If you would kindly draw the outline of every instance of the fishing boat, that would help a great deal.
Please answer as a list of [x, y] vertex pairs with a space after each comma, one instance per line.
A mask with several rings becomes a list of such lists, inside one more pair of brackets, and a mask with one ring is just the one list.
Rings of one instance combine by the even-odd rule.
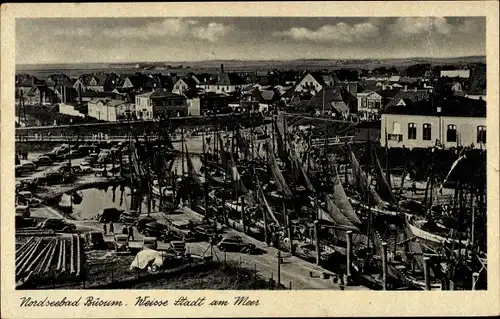
[[[467, 245], [469, 243], [468, 240], [462, 240], [450, 238], [446, 235], [450, 235], [450, 230], [441, 224], [432, 222], [427, 219], [423, 218], [419, 218], [414, 215], [406, 214], [406, 217], [408, 221], [408, 226], [413, 234], [415, 236], [424, 240], [438, 244], [454, 243], [459, 243], [463, 245]], [[426, 230], [425, 227], [432, 227], [431, 231]]]

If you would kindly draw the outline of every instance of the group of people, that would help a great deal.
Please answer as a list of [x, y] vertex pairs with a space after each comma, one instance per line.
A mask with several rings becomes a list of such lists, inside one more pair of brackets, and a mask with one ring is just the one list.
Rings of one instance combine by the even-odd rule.
[[28, 158], [28, 152], [26, 151], [21, 151], [23, 152], [18, 152], [17, 154], [18, 158], [22, 159], [23, 160], [27, 160]]
[[[123, 229], [122, 230], [122, 234], [127, 235], [128, 235], [128, 240], [134, 240], [134, 230], [132, 225], [124, 225]], [[104, 223], [103, 225], [103, 229], [105, 236], [108, 232], [108, 229], [110, 234], [114, 234], [114, 225], [112, 221], [110, 221], [109, 224], [109, 230], [108, 227], [108, 223]]]

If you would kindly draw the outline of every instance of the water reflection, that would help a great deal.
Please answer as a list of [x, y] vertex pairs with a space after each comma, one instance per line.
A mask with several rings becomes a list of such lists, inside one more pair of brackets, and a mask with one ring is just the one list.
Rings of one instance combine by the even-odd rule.
[[[104, 187], [94, 188], [78, 191], [78, 193], [81, 197], [81, 202], [77, 204], [71, 198], [69, 194], [64, 194], [58, 204], [62, 210], [68, 210], [72, 204], [73, 210], [73, 216], [80, 219], [90, 219], [97, 215], [101, 209], [108, 208], [116, 208], [122, 210], [136, 210], [140, 212], [147, 213], [148, 209], [147, 196], [135, 192], [134, 197], [131, 196], [131, 190], [129, 187], [119, 186], [110, 186], [108, 187]], [[158, 211], [158, 200], [152, 199], [151, 212]]]

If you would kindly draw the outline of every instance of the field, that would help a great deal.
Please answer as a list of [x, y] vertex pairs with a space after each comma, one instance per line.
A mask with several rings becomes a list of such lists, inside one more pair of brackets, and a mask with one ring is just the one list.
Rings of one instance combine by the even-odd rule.
[[222, 61], [214, 60], [210, 61], [174, 62], [137, 62], [142, 67], [136, 68], [136, 63], [118, 64], [103, 63], [69, 64], [27, 65], [16, 65], [16, 73], [28, 73], [41, 78], [44, 78], [53, 73], [63, 72], [73, 78], [85, 73], [98, 72], [113, 72], [125, 74], [132, 74], [136, 72], [149, 73], [175, 73], [182, 75], [191, 72], [218, 72], [222, 63], [224, 66], [225, 70], [242, 72], [249, 71], [279, 69], [293, 69], [297, 70], [316, 69], [362, 68], [369, 69], [383, 66], [400, 68], [419, 63], [429, 63], [433, 65], [452, 64], [464, 64], [480, 62], [485, 62], [485, 56], [474, 56], [470, 57], [444, 58], [418, 58], [396, 59], [374, 60], [325, 60], [321, 59], [277, 61], [242, 61], [236, 60]]

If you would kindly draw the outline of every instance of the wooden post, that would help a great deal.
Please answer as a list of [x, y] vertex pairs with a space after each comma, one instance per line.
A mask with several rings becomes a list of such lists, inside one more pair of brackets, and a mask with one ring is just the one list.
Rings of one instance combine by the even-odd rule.
[[281, 253], [280, 248], [278, 248], [277, 261], [278, 272], [277, 275], [278, 289], [280, 288], [281, 276]]
[[246, 233], [246, 227], [245, 210], [245, 202], [244, 197], [241, 197], [241, 221], [242, 225], [243, 233]]
[[471, 209], [472, 209], [471, 216], [471, 251], [475, 251], [475, 246], [474, 248], [475, 242], [475, 209], [474, 204]]
[[[208, 216], [208, 209], [209, 201], [208, 190], [209, 192], [208, 186], [208, 182], [205, 181], [203, 184], [204, 194], [204, 209], [205, 207], [204, 219], [207, 220]], [[214, 218], [214, 222], [216, 225], [216, 222]]]
[[319, 224], [319, 220], [315, 220], [314, 223], [315, 242], [316, 258], [316, 264], [319, 265], [320, 263], [320, 243], [319, 228], [320, 230]]
[[[263, 209], [262, 210], [263, 214], [264, 228], [264, 237], [266, 245], [269, 245], [268, 228], [268, 222], [267, 218], [268, 218], [267, 214], [267, 210], [265, 208]], [[259, 192], [260, 190], [260, 184], [257, 185], [257, 188]], [[258, 181], [256, 182], [258, 183]]]
[[387, 243], [385, 242], [382, 243], [383, 252], [382, 256], [383, 272], [383, 290], [387, 290]]
[[479, 273], [478, 272], [474, 272], [472, 275], [472, 290], [477, 290], [477, 282], [479, 277]]
[[173, 201], [174, 207], [176, 204], [176, 176], [175, 172], [173, 172], [172, 177], [172, 191]]
[[430, 258], [428, 257], [423, 257], [424, 269], [425, 291], [426, 290], [431, 290], [429, 271], [429, 262]]
[[346, 233], [347, 254], [346, 257], [346, 271], [347, 279], [346, 284], [349, 279], [350, 279], [351, 275], [350, 270], [351, 270], [351, 266], [352, 246], [352, 231], [350, 230], [349, 229]]
[[290, 219], [290, 215], [288, 214], [286, 214], [287, 231], [290, 244], [290, 252], [293, 256], [294, 254], [294, 249], [292, 237], [292, 227]]

